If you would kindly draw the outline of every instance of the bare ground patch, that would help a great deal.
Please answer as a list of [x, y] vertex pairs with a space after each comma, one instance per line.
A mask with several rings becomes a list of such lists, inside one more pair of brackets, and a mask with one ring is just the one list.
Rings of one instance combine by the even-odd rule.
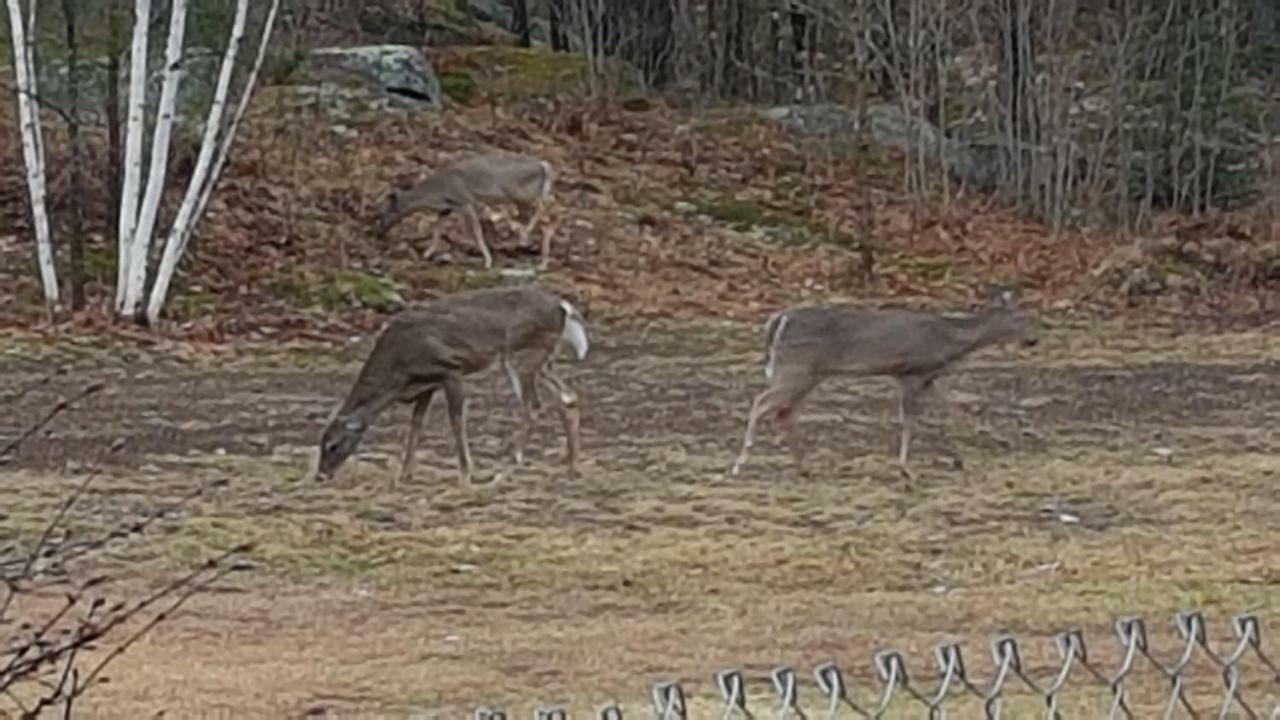
[[[1172, 338], [1156, 334], [1114, 342], [1082, 328], [1061, 332], [1037, 352], [988, 351], [947, 382], [950, 403], [931, 401], [916, 450], [918, 481], [908, 485], [892, 467], [891, 394], [887, 382], [835, 383], [809, 406], [802, 422], [814, 447], [809, 478], [795, 477], [775, 435], [766, 434], [741, 478], [726, 477], [750, 396], [761, 384], [754, 331], [732, 327], [681, 341], [660, 332], [604, 340], [587, 363], [564, 368], [584, 396], [584, 473], [574, 482], [563, 474], [554, 418], [546, 411], [530, 465], [516, 469], [498, 453], [511, 424], [509, 391], [497, 372], [474, 382], [474, 452], [490, 476], [488, 483], [460, 488], [438, 407], [414, 484], [389, 491], [407, 412], [389, 412], [335, 486], [304, 482], [317, 429], [348, 384], [355, 367], [312, 357], [313, 369], [254, 361], [207, 363], [81, 359], [78, 370], [26, 395], [0, 422], [17, 427], [89, 376], [107, 378], [110, 388], [59, 420], [6, 471], [5, 535], [32, 529], [100, 450], [121, 436], [130, 440], [74, 523], [81, 528], [219, 476], [232, 482], [146, 546], [128, 545], [112, 560], [139, 586], [231, 542], [253, 540], [263, 570], [220, 593], [199, 598], [123, 659], [89, 710], [96, 717], [189, 716], [282, 717], [327, 708], [344, 717], [402, 716], [413, 709], [456, 716], [477, 704], [572, 700], [577, 711], [614, 699], [638, 708], [650, 683], [675, 674], [709, 697], [713, 669], [739, 664], [758, 690], [772, 665], [788, 661], [804, 673], [827, 658], [840, 661], [861, 693], [872, 683], [871, 653], [886, 646], [903, 650], [921, 674], [937, 641], [963, 640], [975, 675], [989, 677], [984, 643], [999, 632], [1017, 632], [1030, 667], [1045, 672], [1054, 656], [1049, 636], [1073, 624], [1085, 628], [1094, 660], [1111, 669], [1119, 660], [1108, 622], [1119, 613], [1148, 617], [1159, 649], [1171, 652], [1166, 618], [1177, 609], [1202, 608], [1219, 638], [1232, 612], [1257, 611], [1269, 629], [1280, 622], [1277, 572], [1280, 372], [1262, 337]], [[1, 398], [38, 376], [43, 367], [6, 359]], [[1065, 710], [1074, 716], [1100, 707], [1097, 691], [1080, 690]], [[1202, 665], [1195, 688], [1205, 702], [1217, 697], [1217, 676]], [[1253, 698], [1276, 697], [1278, 689], [1253, 676]], [[960, 704], [952, 716], [971, 717], [977, 706]], [[1159, 696], [1154, 684], [1139, 699], [1144, 707]], [[950, 450], [964, 459], [958, 470], [945, 459]]]

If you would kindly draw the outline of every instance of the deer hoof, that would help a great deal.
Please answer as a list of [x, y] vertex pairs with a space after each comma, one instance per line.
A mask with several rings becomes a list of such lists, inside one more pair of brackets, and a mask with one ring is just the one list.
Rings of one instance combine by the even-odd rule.
[[898, 463], [898, 469], [901, 475], [910, 483], [914, 483], [917, 479], [914, 473], [906, 463]]

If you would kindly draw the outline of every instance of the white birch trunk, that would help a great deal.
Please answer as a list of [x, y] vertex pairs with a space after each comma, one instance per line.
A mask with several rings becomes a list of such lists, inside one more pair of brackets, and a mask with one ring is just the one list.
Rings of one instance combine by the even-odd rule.
[[147, 308], [148, 321], [154, 326], [158, 321], [174, 274], [196, 225], [202, 216], [213, 189], [223, 169], [240, 122], [246, 111], [265, 57], [281, 0], [273, 0], [266, 17], [254, 64], [249, 73], [231, 122], [218, 142], [236, 56], [244, 35], [249, 0], [239, 0], [230, 40], [223, 61], [213, 104], [210, 110], [200, 154], [186, 193], [166, 242], [165, 252], [160, 264]]
[[266, 53], [280, 4], [280, 0], [273, 0], [260, 41], [256, 58], [239, 101], [236, 113], [226, 133], [226, 141], [221, 147], [211, 175], [210, 182], [206, 185], [197, 206], [195, 215], [197, 219], [202, 216], [216, 182], [223, 170], [238, 128], [247, 110], [257, 78], [264, 63]]
[[124, 299], [121, 315], [128, 318], [137, 318], [146, 284], [148, 258], [156, 217], [165, 184], [172, 128], [182, 72], [182, 57], [187, 9], [186, 0], [173, 0], [164, 70], [164, 77], [152, 145], [150, 166], [141, 207], [128, 252], [129, 258]]
[[147, 51], [150, 16], [150, 0], [135, 0], [135, 17], [131, 53], [123, 183], [121, 193], [118, 231], [118, 248], [115, 308], [118, 314], [124, 310], [130, 263], [130, 251], [138, 218], [137, 211], [142, 160], [142, 146], [145, 121]]
[[[19, 117], [34, 233], [37, 247], [37, 257], [46, 306], [51, 314], [59, 303], [60, 294], [46, 208], [45, 169], [42, 132], [39, 120], [39, 112], [34, 100], [37, 91], [31, 44], [35, 36], [28, 37], [27, 21], [23, 18], [20, 0], [7, 0], [14, 56], [14, 66], [19, 108]], [[34, 18], [36, 0], [32, 0], [30, 12]]]

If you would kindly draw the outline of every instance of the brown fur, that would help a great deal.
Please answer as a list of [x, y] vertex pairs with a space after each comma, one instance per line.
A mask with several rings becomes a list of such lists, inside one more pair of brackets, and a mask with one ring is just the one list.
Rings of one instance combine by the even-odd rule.
[[[544, 212], [544, 205], [551, 197], [556, 175], [548, 162], [530, 156], [505, 152], [490, 152], [464, 158], [445, 165], [411, 188], [390, 192], [375, 224], [375, 234], [382, 237], [394, 226], [411, 215], [424, 210], [434, 211], [441, 217], [460, 210], [482, 254], [487, 269], [493, 262], [476, 209], [477, 205], [515, 204], [520, 221], [529, 218], [525, 224], [515, 223], [521, 244], [527, 244], [530, 233]], [[555, 228], [544, 228], [540, 262], [545, 268], [549, 262], [550, 240]], [[423, 256], [430, 257], [438, 248], [440, 235], [438, 221], [433, 227], [433, 237]]]
[[570, 472], [574, 470], [578, 449], [577, 395], [551, 370], [551, 360], [561, 341], [569, 318], [582, 322], [575, 309], [537, 284], [457, 293], [418, 308], [406, 310], [394, 316], [381, 333], [346, 398], [322, 436], [317, 479], [329, 478], [355, 449], [363, 433], [380, 412], [394, 402], [415, 404], [400, 479], [410, 479], [421, 421], [436, 391], [444, 393], [463, 479], [470, 479], [472, 464], [466, 437], [463, 378], [490, 368], [496, 361], [506, 369], [515, 387], [523, 422], [514, 441], [517, 460], [523, 460], [523, 449], [532, 421], [531, 408], [537, 407], [536, 385], [540, 381], [554, 393], [567, 437]]
[[1038, 342], [1038, 322], [1030, 313], [1007, 306], [1007, 297], [996, 305], [975, 315], [946, 315], [898, 309], [868, 309], [850, 305], [816, 305], [790, 308], [772, 315], [766, 326], [766, 357], [769, 386], [755, 397], [750, 410], [743, 446], [731, 472], [735, 475], [747, 460], [759, 420], [771, 416], [781, 421], [797, 465], [803, 467], [805, 445], [795, 426], [795, 417], [805, 399], [822, 381], [835, 376], [890, 376], [900, 383], [899, 416], [901, 427], [899, 462], [905, 470], [911, 434], [910, 426], [919, 395], [931, 387], [935, 379], [968, 355], [985, 346], [1016, 339], [1029, 346]]

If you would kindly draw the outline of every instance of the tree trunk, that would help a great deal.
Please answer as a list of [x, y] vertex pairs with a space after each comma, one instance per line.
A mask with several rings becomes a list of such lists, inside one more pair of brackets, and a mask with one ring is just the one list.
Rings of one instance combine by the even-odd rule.
[[718, 31], [719, 25], [717, 21], [717, 0], [707, 0], [705, 9], [706, 49], [708, 61], [704, 67], [704, 87], [717, 95], [721, 90], [721, 78], [720, 70], [722, 66], [720, 57], [722, 47]]
[[803, 7], [794, 0], [790, 0], [788, 13], [791, 30], [791, 44], [790, 71], [792, 82], [803, 91], [807, 91], [808, 75], [805, 68], [807, 51], [808, 15]]
[[273, 0], [268, 10], [254, 63], [249, 70], [234, 114], [219, 143], [215, 143], [218, 129], [222, 129], [222, 118], [236, 52], [243, 37], [248, 0], [239, 0], [236, 19], [219, 78], [219, 83], [207, 122], [205, 140], [185, 197], [168, 239], [147, 309], [147, 321], [155, 326], [165, 303], [170, 282], [178, 264], [185, 252], [196, 224], [203, 215], [214, 188], [222, 173], [237, 131], [248, 107], [269, 46], [281, 0]]
[[107, 83], [105, 103], [105, 112], [108, 136], [108, 169], [109, 203], [111, 210], [110, 227], [119, 227], [121, 206], [122, 158], [119, 77], [120, 68], [119, 56], [122, 51], [120, 43], [119, 22], [119, 0], [111, 0], [107, 6], [109, 43], [107, 62]]
[[518, 44], [522, 47], [531, 47], [532, 43], [528, 6], [528, 0], [513, 0], [512, 6], [513, 14], [514, 30], [518, 37]]
[[147, 176], [145, 192], [130, 245], [128, 270], [121, 314], [141, 324], [147, 322], [141, 306], [145, 293], [150, 249], [160, 202], [165, 187], [172, 129], [175, 122], [176, 104], [181, 77], [181, 67], [187, 15], [187, 0], [174, 0], [170, 9], [170, 24], [165, 56], [164, 77], [153, 135], [149, 170]]
[[1004, 0], [1007, 37], [1005, 47], [1005, 64], [1008, 70], [1007, 83], [1007, 121], [1016, 142], [1035, 144], [1039, 142], [1039, 126], [1032, 100], [1031, 85], [1034, 81], [1034, 73], [1036, 53], [1033, 24], [1035, 16], [1024, 3], [1028, 0]]
[[20, 0], [8, 0], [7, 6], [9, 14], [20, 127], [37, 261], [41, 277], [47, 315], [51, 323], [56, 317], [61, 294], [57, 277], [55, 257], [50, 234], [46, 202], [46, 167], [42, 132], [36, 99], [38, 95], [36, 66], [34, 54], [36, 3], [29, 5], [29, 19], [24, 19]]
[[640, 50], [640, 64], [644, 72], [646, 83], [651, 87], [661, 87], [672, 81], [672, 62], [674, 54], [675, 28], [675, 14], [670, 0], [647, 0], [647, 12], [643, 12], [639, 20], [643, 41]]
[[558, 52], [567, 52], [570, 48], [566, 29], [569, 19], [567, 5], [567, 0], [549, 0], [549, 38], [552, 50]]
[[142, 161], [142, 147], [145, 124], [145, 95], [148, 37], [151, 4], [149, 0], [137, 0], [134, 6], [134, 23], [131, 45], [127, 124], [124, 152], [118, 231], [117, 281], [115, 299], [116, 313], [124, 312], [130, 265], [130, 255], [138, 214]]
[[84, 200], [83, 161], [79, 121], [79, 68], [77, 26], [77, 10], [75, 0], [62, 0], [67, 51], [69, 110], [65, 117], [67, 124], [71, 180], [71, 219], [68, 231], [68, 243], [69, 263], [67, 271], [70, 308], [74, 311], [82, 309], [85, 305], [84, 252]]
[[732, 96], [739, 97], [749, 96], [749, 82], [744, 81], [743, 68], [746, 40], [744, 36], [745, 24], [743, 0], [725, 0], [726, 14], [724, 25], [725, 38], [722, 49], [722, 64], [721, 75], [724, 85], [724, 92]]

